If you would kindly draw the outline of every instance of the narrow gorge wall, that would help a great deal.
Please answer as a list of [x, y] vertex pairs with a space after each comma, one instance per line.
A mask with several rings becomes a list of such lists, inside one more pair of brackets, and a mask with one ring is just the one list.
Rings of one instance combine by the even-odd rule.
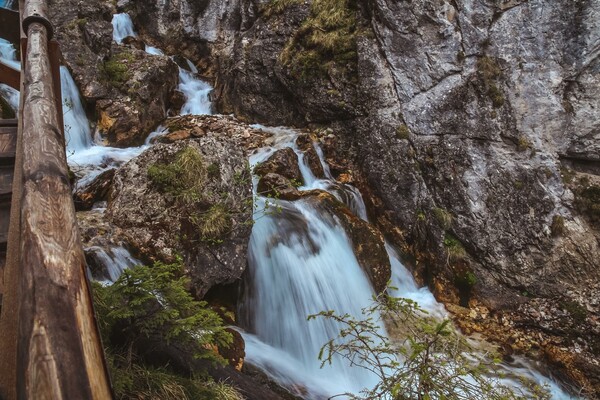
[[[116, 7], [106, 6], [96, 15], [81, 5], [72, 8], [77, 22], [61, 39], [85, 44], [85, 48], [74, 47], [64, 54], [88, 102], [95, 103], [100, 122], [102, 113], [119, 121], [101, 99], [128, 95], [128, 89], [87, 78], [77, 59], [96, 52], [96, 65], [103, 66], [118, 52], [110, 47], [110, 36], [106, 37], [107, 16], [117, 11], [129, 11], [144, 42], [160, 44], [167, 54], [185, 54], [215, 83], [215, 100], [222, 113], [232, 113], [249, 121], [310, 127], [327, 144], [334, 171], [362, 187], [371, 204], [370, 215], [402, 248], [418, 274], [442, 300], [489, 311], [526, 338], [523, 348], [505, 338], [516, 350], [535, 349], [568, 372], [572, 378], [600, 393], [599, 291], [600, 263], [599, 231], [600, 171], [600, 2], [593, 0], [346, 0], [242, 0], [164, 1], [118, 0]], [[165, 115], [175, 83], [151, 72], [151, 82], [170, 82], [161, 86], [160, 118]], [[477, 311], [474, 323], [480, 330], [493, 328]], [[174, 64], [165, 60], [159, 70], [174, 76]], [[55, 0], [55, 4], [69, 4], [68, 0]]]

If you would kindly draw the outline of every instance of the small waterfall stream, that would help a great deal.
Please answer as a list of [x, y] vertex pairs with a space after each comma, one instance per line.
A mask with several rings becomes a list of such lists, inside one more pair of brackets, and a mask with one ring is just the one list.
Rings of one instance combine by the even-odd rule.
[[[377, 382], [370, 373], [360, 368], [352, 368], [341, 360], [336, 360], [333, 365], [321, 369], [317, 356], [322, 345], [337, 335], [341, 327], [338, 323], [323, 319], [307, 322], [308, 315], [331, 309], [343, 314], [360, 315], [361, 309], [369, 304], [373, 292], [368, 279], [358, 263], [347, 235], [334, 217], [301, 200], [293, 202], [275, 200], [256, 196], [255, 221], [249, 247], [249, 285], [242, 309], [252, 334], [245, 333], [247, 360], [261, 368], [281, 384], [313, 400], [349, 390], [356, 392], [365, 387], [371, 387]], [[290, 130], [270, 130], [277, 135], [274, 147], [261, 150], [250, 158], [251, 167], [267, 159], [275, 149], [293, 145], [296, 133]], [[318, 182], [301, 158], [300, 163], [305, 185], [301, 189], [322, 188], [323, 182]], [[275, 202], [277, 206], [267, 206]]]
[[[0, 61], [9, 66], [17, 70], [21, 69], [20, 63], [17, 59], [17, 53], [12, 43], [4, 39], [0, 38]], [[18, 91], [4, 84], [0, 84], [0, 94], [10, 105], [15, 111], [19, 109], [19, 100], [20, 96]]]
[[[328, 320], [307, 321], [306, 316], [326, 310], [334, 310], [339, 314], [347, 313], [361, 319], [361, 309], [370, 304], [373, 291], [364, 272], [359, 266], [345, 232], [333, 216], [323, 212], [303, 200], [293, 202], [269, 199], [260, 196], [255, 193], [255, 220], [249, 248], [249, 271], [245, 296], [240, 309], [247, 332], [242, 332], [246, 345], [246, 360], [266, 373], [273, 379], [294, 393], [306, 399], [325, 399], [330, 396], [346, 392], [356, 393], [375, 384], [377, 380], [372, 373], [361, 368], [350, 368], [345, 360], [337, 360], [321, 369], [318, 355], [320, 347], [338, 334], [340, 327]], [[295, 145], [296, 132], [281, 128], [262, 128], [274, 134], [271, 146], [257, 151], [249, 160], [252, 166], [265, 160], [278, 149], [291, 146], [296, 152], [305, 184], [300, 190], [320, 189], [328, 191], [349, 207], [358, 216], [367, 220], [365, 205], [359, 192], [354, 187], [336, 182], [332, 179], [320, 149], [316, 150], [326, 173], [327, 179], [315, 179], [302, 153]], [[404, 266], [394, 248], [386, 243], [392, 269], [392, 286], [397, 288], [393, 295], [414, 300], [432, 316], [441, 319], [448, 317], [448, 313], [427, 288], [419, 288], [410, 273]], [[532, 367], [530, 362], [518, 358], [514, 363], [500, 366], [509, 377], [503, 380], [504, 384], [519, 386], [518, 377], [523, 376], [548, 387], [553, 399], [572, 399], [559, 386]], [[470, 338], [476, 347], [478, 343]]]
[[126, 13], [120, 13], [118, 14], [114, 14], [112, 19], [113, 31], [113, 39], [117, 44], [121, 44], [124, 39], [129, 36], [133, 37], [137, 36], [133, 28], [133, 24], [130, 16]]
[[91, 137], [91, 132], [88, 119], [86, 115], [80, 98], [78, 89], [69, 71], [65, 66], [60, 66], [61, 88], [63, 103], [63, 115], [66, 139], [67, 153], [72, 153], [89, 148], [92, 144]]

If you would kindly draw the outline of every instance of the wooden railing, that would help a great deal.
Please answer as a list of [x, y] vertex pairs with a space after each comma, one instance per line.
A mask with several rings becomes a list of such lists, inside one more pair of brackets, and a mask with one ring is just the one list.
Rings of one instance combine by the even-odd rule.
[[53, 29], [47, 17], [47, 6], [44, 0], [20, 0], [21, 34], [22, 73], [20, 81], [21, 99], [9, 234], [0, 326], [0, 389], [2, 399], [111, 399], [112, 395], [102, 347], [94, 317], [90, 291], [86, 276], [86, 263], [79, 235], [68, 175], [60, 100], [60, 88], [57, 51], [53, 53], [51, 42]]

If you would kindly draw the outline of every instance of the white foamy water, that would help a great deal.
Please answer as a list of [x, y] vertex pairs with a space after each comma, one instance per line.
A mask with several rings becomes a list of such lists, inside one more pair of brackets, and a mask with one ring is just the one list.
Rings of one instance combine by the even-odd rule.
[[[4, 39], [0, 38], [0, 61], [16, 70], [20, 71], [21, 67], [20, 63], [17, 59], [16, 55], [17, 55], [15, 48], [11, 43]], [[18, 110], [20, 96], [18, 91], [5, 84], [0, 84], [0, 94], [9, 104], [15, 112]]]
[[128, 250], [122, 246], [113, 245], [107, 248], [97, 246], [93, 246], [86, 249], [86, 253], [92, 253], [97, 263], [102, 266], [102, 271], [95, 271], [93, 278], [96, 280], [105, 284], [110, 284], [115, 282], [120, 276], [124, 270], [142, 264], [142, 262], [132, 256]]
[[148, 54], [155, 55], [164, 55], [164, 53], [158, 48], [152, 46], [146, 45], [145, 46], [145, 50]]
[[120, 13], [118, 14], [114, 14], [112, 19], [113, 31], [113, 39], [117, 44], [121, 44], [124, 39], [129, 36], [136, 37], [137, 35], [134, 30], [132, 21], [130, 16], [126, 13]]
[[62, 100], [63, 100], [63, 115], [67, 153], [74, 153], [89, 148], [92, 144], [92, 140], [91, 131], [87, 117], [85, 113], [78, 89], [69, 71], [65, 66], [61, 66], [60, 69]]
[[[362, 308], [370, 304], [372, 291], [368, 278], [357, 261], [346, 233], [333, 216], [302, 200], [294, 202], [276, 201], [276, 206], [268, 207], [267, 203], [275, 200], [257, 197], [255, 220], [249, 248], [249, 289], [243, 307], [249, 316], [248, 322], [252, 335], [245, 334], [248, 361], [264, 370], [275, 380], [298, 394], [304, 393], [305, 398], [318, 399], [350, 390], [356, 392], [365, 387], [372, 387], [377, 381], [375, 376], [361, 368], [353, 368], [340, 359], [321, 369], [317, 356], [322, 345], [337, 335], [342, 325], [331, 320], [322, 318], [307, 322], [308, 315], [328, 310], [359, 316]], [[275, 149], [264, 149], [251, 157], [250, 162], [253, 166], [269, 157]], [[317, 180], [309, 169], [301, 166], [306, 190]], [[277, 139], [276, 148], [292, 146], [293, 142]], [[294, 137], [296, 133], [283, 131], [288, 139]]]
[[[362, 309], [370, 304], [373, 291], [365, 274], [358, 264], [347, 236], [335, 217], [302, 200], [292, 202], [267, 199], [258, 196], [256, 201], [255, 223], [250, 241], [247, 286], [240, 313], [245, 319], [248, 332], [242, 332], [246, 343], [246, 361], [260, 368], [274, 380], [294, 393], [306, 399], [324, 399], [333, 395], [350, 392], [357, 394], [360, 390], [372, 387], [377, 381], [375, 375], [362, 368], [350, 367], [346, 360], [336, 359], [321, 370], [318, 356], [321, 346], [337, 336], [341, 327], [330, 320], [306, 321], [308, 315], [327, 310], [335, 310], [337, 314], [348, 314], [363, 320]], [[312, 173], [295, 143], [297, 132], [283, 128], [267, 128], [255, 125], [274, 134], [271, 147], [258, 150], [249, 160], [252, 166], [269, 158], [278, 149], [291, 146], [298, 156], [304, 184], [300, 189], [326, 189], [351, 208], [357, 216], [367, 220], [366, 209], [360, 193], [356, 188], [333, 181], [326, 167], [326, 179], [317, 179]], [[448, 318], [448, 313], [426, 287], [419, 288], [412, 275], [401, 262], [399, 256], [392, 246], [386, 243], [392, 270], [392, 285], [397, 288], [392, 295], [414, 300], [432, 316], [439, 319]], [[573, 398], [524, 359], [519, 359], [515, 363], [501, 365], [507, 376], [502, 382], [519, 388], [518, 376], [525, 377], [548, 387], [554, 399], [568, 399]], [[325, 168], [322, 151], [317, 151]], [[267, 201], [272, 205], [264, 211]], [[256, 190], [256, 176], [253, 182]]]
[[186, 101], [181, 110], [180, 115], [186, 115], [190, 114], [197, 115], [208, 115], [212, 114], [210, 95], [213, 89], [211, 85], [197, 78], [195, 71], [188, 71], [182, 68], [179, 68], [179, 82], [178, 89], [186, 96]]

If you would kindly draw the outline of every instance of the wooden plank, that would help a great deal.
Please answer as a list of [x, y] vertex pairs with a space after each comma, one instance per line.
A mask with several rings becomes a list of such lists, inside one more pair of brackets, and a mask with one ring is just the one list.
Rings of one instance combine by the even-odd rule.
[[17, 127], [18, 125], [18, 120], [16, 119], [0, 119], [0, 127]]
[[[59, 125], [48, 53], [48, 39], [45, 26], [33, 21], [28, 27], [28, 39], [24, 70], [24, 103], [22, 121], [23, 159], [22, 170], [20, 263], [21, 267], [16, 370], [17, 399], [112, 399], [100, 340], [93, 314], [92, 303], [85, 271], [86, 265], [78, 230], [68, 177], [64, 141]], [[25, 15], [46, 16], [46, 6], [44, 0], [30, 0], [25, 2]]]
[[9, 66], [1, 62], [0, 63], [0, 83], [6, 84], [16, 90], [20, 90], [20, 71], [16, 70]]
[[0, 127], [0, 152], [15, 152], [16, 150], [17, 135], [16, 133], [17, 129], [12, 127]]

